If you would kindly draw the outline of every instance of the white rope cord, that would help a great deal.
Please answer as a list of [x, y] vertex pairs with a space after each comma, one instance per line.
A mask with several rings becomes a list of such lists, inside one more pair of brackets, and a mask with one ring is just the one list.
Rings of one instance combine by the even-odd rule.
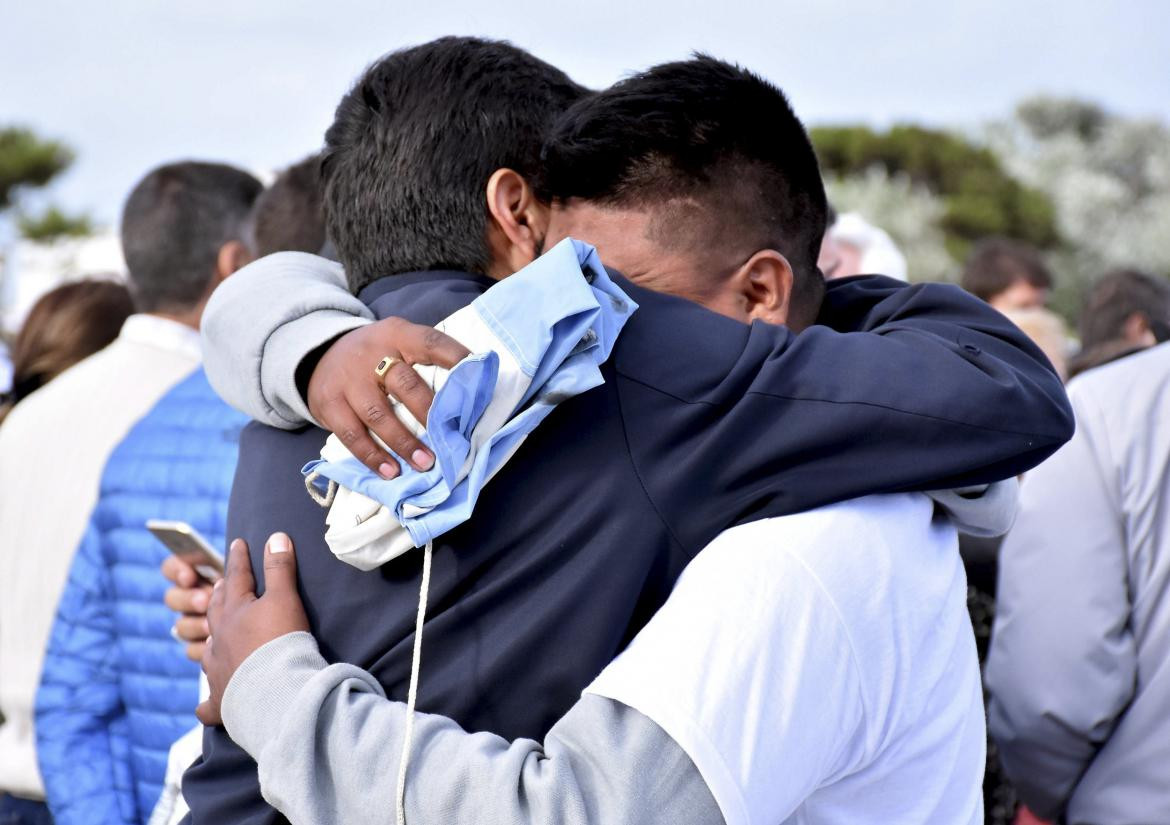
[[412, 744], [415, 708], [417, 699], [418, 679], [420, 666], [423, 629], [426, 610], [430, 579], [433, 543], [428, 541], [424, 549], [422, 576], [413, 647], [412, 661], [408, 692], [406, 724], [396, 793], [397, 813], [397, 825], [405, 825], [405, 785]]

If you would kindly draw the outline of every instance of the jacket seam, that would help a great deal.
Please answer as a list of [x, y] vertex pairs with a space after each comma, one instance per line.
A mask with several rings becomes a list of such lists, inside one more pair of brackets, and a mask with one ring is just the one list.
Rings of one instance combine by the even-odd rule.
[[[626, 421], [620, 384], [615, 381], [615, 387], [622, 432], [631, 468], [647, 501], [657, 516], [675, 545], [687, 555], [694, 555], [687, 545], [682, 542], [650, 492], [639, 468], [631, 443]], [[618, 376], [624, 377], [619, 371]]]

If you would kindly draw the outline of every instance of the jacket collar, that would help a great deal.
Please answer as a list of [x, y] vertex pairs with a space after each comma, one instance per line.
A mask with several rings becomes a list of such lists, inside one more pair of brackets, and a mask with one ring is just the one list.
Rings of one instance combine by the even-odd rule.
[[119, 339], [180, 353], [201, 360], [201, 345], [199, 331], [173, 320], [152, 314], [137, 313], [128, 317], [121, 328]]
[[442, 270], [431, 271], [417, 271], [385, 276], [369, 284], [358, 293], [358, 298], [364, 303], [369, 305], [382, 296], [411, 285], [423, 283], [437, 283], [453, 281], [459, 281], [475, 283], [488, 289], [496, 282], [486, 276], [458, 271]]

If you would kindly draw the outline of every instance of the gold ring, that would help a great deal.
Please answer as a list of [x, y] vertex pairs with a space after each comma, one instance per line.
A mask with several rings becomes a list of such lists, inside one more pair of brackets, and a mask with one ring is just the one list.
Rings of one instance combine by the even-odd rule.
[[390, 369], [397, 363], [401, 362], [401, 359], [393, 356], [386, 356], [379, 362], [374, 371], [379, 378], [384, 378]]

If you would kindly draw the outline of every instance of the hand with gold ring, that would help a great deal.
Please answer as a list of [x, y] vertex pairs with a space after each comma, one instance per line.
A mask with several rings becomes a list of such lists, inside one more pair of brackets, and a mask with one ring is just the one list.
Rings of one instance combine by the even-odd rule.
[[398, 462], [370, 436], [372, 431], [395, 453], [420, 471], [433, 467], [434, 456], [396, 417], [387, 398], [391, 396], [403, 404], [415, 419], [425, 424], [434, 394], [412, 367], [416, 364], [433, 365], [449, 369], [469, 354], [468, 350], [452, 338], [431, 327], [411, 323], [400, 318], [388, 318], [357, 329], [335, 340], [324, 352], [312, 367], [306, 397], [310, 411], [321, 426], [336, 434], [355, 457], [372, 470], [385, 478], [393, 478], [400, 473]]
[[390, 369], [397, 363], [401, 363], [401, 359], [393, 356], [385, 356], [374, 369], [375, 373], [379, 379], [384, 380]]

